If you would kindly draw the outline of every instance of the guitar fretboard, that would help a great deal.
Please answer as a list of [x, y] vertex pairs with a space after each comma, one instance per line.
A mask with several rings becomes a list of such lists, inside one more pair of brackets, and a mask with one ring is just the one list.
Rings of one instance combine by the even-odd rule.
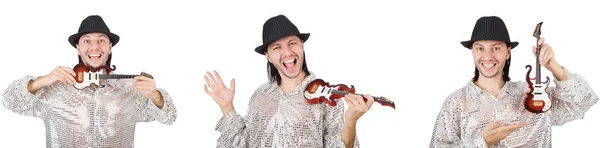
[[[393, 105], [395, 107], [394, 103], [387, 99], [383, 97], [379, 96], [373, 96], [374, 100], [374, 101], [378, 102], [382, 104], [386, 104]], [[348, 92], [342, 91], [331, 89], [331, 93], [333, 94], [344, 95], [348, 94]], [[357, 95], [364, 96], [363, 94], [359, 94], [355, 93]]]
[[103, 74], [98, 76], [100, 77], [98, 78], [103, 79], [129, 79], [133, 78], [137, 76], [140, 76], [138, 75], [107, 75]]
[[[539, 45], [537, 45], [538, 43], [536, 42], [537, 47], [536, 51], [537, 49], [536, 62], [536, 76], [535, 83], [537, 84], [541, 84], [541, 68], [539, 59], [540, 55], [539, 52], [540, 54], [541, 49]], [[537, 41], [538, 40], [541, 38], [537, 37]]]

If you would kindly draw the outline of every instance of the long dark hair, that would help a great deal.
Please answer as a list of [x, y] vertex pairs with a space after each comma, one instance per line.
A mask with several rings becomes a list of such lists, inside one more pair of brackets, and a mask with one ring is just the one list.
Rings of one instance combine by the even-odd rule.
[[[504, 82], [510, 81], [511, 80], [509, 76], [509, 69], [511, 61], [512, 55], [510, 55], [510, 56], [506, 61], [502, 71], [503, 71], [502, 76]], [[475, 70], [473, 79], [471, 80], [476, 81], [477, 81], [479, 77], [479, 72], [477, 68], [477, 66], [475, 66]]]
[[[281, 83], [281, 76], [277, 69], [271, 62], [267, 61], [267, 72], [269, 77], [269, 81], [272, 82], [276, 82], [279, 86]], [[305, 77], [311, 74], [310, 73], [308, 70], [306, 62], [306, 57], [304, 52], [303, 55], [304, 55], [302, 61], [303, 59], [302, 66], [302, 71], [306, 74]]]

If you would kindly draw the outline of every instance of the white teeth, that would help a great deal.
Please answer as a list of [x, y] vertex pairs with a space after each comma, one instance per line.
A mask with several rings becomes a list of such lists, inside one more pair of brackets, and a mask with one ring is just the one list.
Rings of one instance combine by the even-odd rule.
[[94, 57], [100, 57], [100, 54], [90, 54], [87, 56]]
[[490, 67], [495, 66], [495, 64], [481, 64], [485, 67]]
[[292, 59], [288, 60], [283, 62], [284, 63], [290, 63], [294, 61], [296, 59]]

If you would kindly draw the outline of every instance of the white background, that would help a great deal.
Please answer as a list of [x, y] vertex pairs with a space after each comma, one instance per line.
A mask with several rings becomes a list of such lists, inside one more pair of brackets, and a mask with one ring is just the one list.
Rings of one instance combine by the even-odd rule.
[[[38, 76], [48, 74], [56, 65], [73, 66], [77, 63], [76, 51], [67, 41], [68, 36], [76, 32], [82, 20], [88, 15], [97, 14], [102, 16], [112, 31], [121, 36], [121, 40], [113, 49], [113, 61], [119, 73], [137, 74], [141, 71], [149, 72], [156, 78], [158, 86], [169, 91], [173, 98], [179, 114], [175, 124], [169, 126], [154, 122], [137, 124], [135, 141], [136, 147], [214, 147], [220, 134], [215, 129], [215, 125], [222, 115], [218, 106], [202, 89], [204, 72], [208, 70], [218, 70], [226, 82], [236, 77], [237, 87], [234, 103], [238, 112], [245, 115], [249, 98], [256, 88], [267, 81], [266, 58], [254, 52], [254, 48], [261, 44], [262, 25], [270, 17], [284, 13], [298, 26], [301, 32], [308, 32], [312, 35], [305, 45], [308, 67], [319, 77], [334, 83], [342, 83], [356, 86], [357, 92], [385, 96], [397, 103], [397, 110], [374, 104], [370, 111], [359, 120], [357, 134], [362, 147], [428, 147], [434, 123], [443, 101], [448, 95], [466, 84], [473, 75], [473, 61], [470, 50], [463, 48], [459, 41], [468, 40], [477, 19], [482, 16], [499, 15], [506, 23], [512, 39], [522, 43], [512, 52], [513, 58], [510, 75], [513, 80], [520, 81], [525, 80], [525, 65], [536, 63], [530, 47], [536, 43], [532, 33], [537, 23], [544, 20], [542, 34], [554, 49], [557, 61], [570, 70], [583, 75], [596, 92], [600, 91], [599, 50], [597, 44], [600, 24], [598, 18], [599, 10], [591, 4], [571, 1], [558, 3], [519, 1], [478, 2], [432, 1], [394, 3], [369, 1], [360, 3], [343, 1], [334, 2], [278, 1], [250, 2], [245, 1], [210, 3], [205, 2], [93, 1], [67, 1], [63, 2], [45, 1], [1, 1], [0, 6], [0, 61], [1, 65], [0, 90], [4, 90], [12, 81], [27, 75]], [[45, 147], [45, 129], [42, 119], [21, 116], [3, 108], [0, 111], [0, 147]], [[553, 127], [553, 147], [587, 147], [596, 145], [600, 122], [600, 108], [597, 104], [587, 112], [584, 120], [573, 121], [561, 127]], [[551, 76], [548, 71], [542, 71], [543, 75]]]

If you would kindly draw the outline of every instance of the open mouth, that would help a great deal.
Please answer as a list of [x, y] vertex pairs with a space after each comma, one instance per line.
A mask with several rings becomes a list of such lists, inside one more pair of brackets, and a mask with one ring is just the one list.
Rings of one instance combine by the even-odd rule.
[[480, 63], [483, 68], [487, 70], [491, 70], [495, 68], [497, 65], [497, 63]]
[[288, 70], [294, 70], [296, 68], [297, 60], [296, 58], [292, 59], [291, 59], [283, 61], [283, 63], [284, 67]]
[[95, 60], [99, 60], [103, 55], [98, 53], [92, 53], [87, 55], [89, 59]]

